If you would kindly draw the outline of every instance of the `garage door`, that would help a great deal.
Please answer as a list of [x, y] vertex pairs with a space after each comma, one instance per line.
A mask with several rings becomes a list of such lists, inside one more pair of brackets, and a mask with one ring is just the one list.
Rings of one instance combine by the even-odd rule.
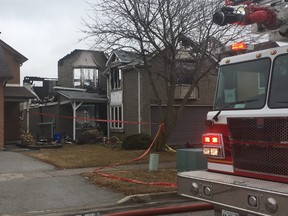
[[[168, 141], [169, 146], [181, 147], [185, 146], [186, 142], [192, 145], [197, 145], [201, 144], [201, 140], [202, 134], [205, 130], [205, 126], [204, 123], [206, 119], [207, 113], [209, 111], [213, 108], [209, 106], [190, 106], [186, 107], [175, 128]], [[152, 122], [159, 122], [159, 111], [157, 107], [153, 106], [151, 109], [151, 118]], [[158, 128], [157, 126], [152, 126], [152, 133], [153, 137], [156, 133]]]

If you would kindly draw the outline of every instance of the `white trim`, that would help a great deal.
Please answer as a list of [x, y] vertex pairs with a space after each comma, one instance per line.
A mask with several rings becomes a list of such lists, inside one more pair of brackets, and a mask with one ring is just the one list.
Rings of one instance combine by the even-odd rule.
[[226, 172], [230, 172], [233, 173], [234, 171], [233, 166], [231, 165], [224, 164], [214, 163], [208, 162], [208, 169], [220, 171]]
[[77, 115], [76, 112], [79, 107], [84, 103], [82, 102], [81, 101], [78, 105], [77, 102], [73, 101], [75, 102], [71, 102], [72, 107], [73, 111], [73, 140], [76, 140], [76, 119]]
[[8, 83], [7, 82], [6, 87], [23, 87], [19, 84], [16, 84]]
[[78, 91], [85, 92], [86, 90], [87, 89], [76, 88], [64, 87], [58, 86], [53, 87], [54, 90], [65, 90]]
[[[110, 106], [109, 110], [110, 116], [110, 118], [109, 119], [113, 121], [114, 120], [119, 121], [123, 121], [123, 105], [118, 105], [116, 106]], [[110, 129], [114, 130], [118, 130], [121, 129], [121, 131], [124, 127], [124, 123], [122, 122], [117, 123], [115, 122], [110, 122], [109, 125], [110, 125]], [[116, 119], [116, 113], [118, 114]], [[121, 114], [121, 118], [120, 120], [120, 116]]]

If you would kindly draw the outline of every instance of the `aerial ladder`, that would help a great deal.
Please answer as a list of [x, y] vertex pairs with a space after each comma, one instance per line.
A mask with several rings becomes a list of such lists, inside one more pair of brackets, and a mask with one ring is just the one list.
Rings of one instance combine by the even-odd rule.
[[268, 34], [271, 41], [288, 41], [288, 0], [252, 0], [248, 1], [242, 0], [225, 0], [225, 6], [215, 13], [213, 17], [213, 22], [218, 25], [223, 26], [230, 24], [245, 25], [251, 25], [251, 33], [258, 34]]

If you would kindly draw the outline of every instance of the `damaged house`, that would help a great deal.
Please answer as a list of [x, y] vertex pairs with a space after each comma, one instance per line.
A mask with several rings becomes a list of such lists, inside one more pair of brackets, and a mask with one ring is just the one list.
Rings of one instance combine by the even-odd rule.
[[[136, 53], [119, 50], [115, 50], [111, 53], [106, 65], [105, 74], [108, 80], [107, 92], [108, 96], [109, 112], [108, 116], [111, 121], [109, 124], [109, 135], [121, 138], [134, 134], [143, 133], [154, 136], [158, 128], [159, 122], [159, 110], [149, 80], [147, 70], [143, 66], [141, 58]], [[204, 122], [206, 118], [206, 114], [212, 107], [213, 98], [215, 89], [216, 77], [216, 72], [210, 76], [203, 79], [199, 82], [190, 96], [184, 112], [168, 142], [169, 145], [178, 146], [182, 146], [186, 143], [200, 143], [201, 135], [205, 128]], [[187, 65], [186, 72], [179, 78], [175, 93], [175, 108], [177, 108], [189, 89], [191, 80], [191, 58], [187, 54], [179, 56], [179, 61], [183, 65]], [[156, 55], [151, 58], [152, 73], [159, 76], [165, 69], [164, 65], [160, 57]], [[156, 77], [155, 81], [158, 91], [163, 99], [162, 108], [166, 108], [165, 99], [167, 96], [165, 90], [165, 83]]]
[[31, 133], [37, 135], [39, 140], [40, 137], [46, 137], [52, 140], [56, 134], [71, 137], [75, 141], [86, 128], [97, 128], [105, 133], [107, 130], [107, 124], [96, 120], [99, 119], [107, 119], [107, 113], [106, 80], [101, 74], [104, 70], [107, 59], [103, 52], [84, 50], [75, 50], [58, 61], [58, 81], [45, 85], [49, 89], [45, 91], [48, 92], [46, 100], [39, 101], [34, 104], [32, 103], [29, 109], [29, 121], [34, 123], [29, 125]]

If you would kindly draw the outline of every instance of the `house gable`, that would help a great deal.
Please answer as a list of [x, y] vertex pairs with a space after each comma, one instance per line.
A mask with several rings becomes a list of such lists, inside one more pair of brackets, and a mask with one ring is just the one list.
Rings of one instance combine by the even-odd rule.
[[9, 52], [13, 54], [14, 58], [14, 60], [20, 64], [21, 65], [28, 60], [27, 58], [13, 48], [4, 42], [5, 41], [0, 40], [0, 45], [4, 48], [8, 50]]
[[131, 64], [131, 63], [138, 64], [141, 62], [141, 57], [138, 53], [125, 51], [123, 50], [114, 50], [110, 55], [110, 56], [107, 61], [106, 66], [111, 66], [109, 67]]
[[[67, 87], [89, 87], [101, 89], [106, 89], [106, 80], [104, 76], [100, 76], [104, 70], [107, 59], [104, 53], [99, 51], [85, 50], [78, 50], [76, 49], [58, 61], [58, 83], [60, 86]], [[84, 75], [89, 77], [89, 79], [84, 80], [85, 79]]]

